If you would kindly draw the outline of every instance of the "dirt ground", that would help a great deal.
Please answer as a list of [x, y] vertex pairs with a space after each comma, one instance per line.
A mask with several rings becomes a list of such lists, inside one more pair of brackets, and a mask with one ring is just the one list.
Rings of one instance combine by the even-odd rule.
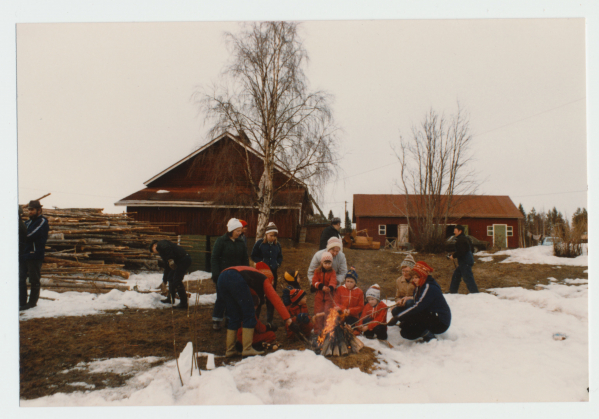
[[[195, 341], [198, 351], [214, 353], [216, 365], [237, 363], [241, 358], [226, 359], [217, 356], [225, 353], [225, 331], [213, 332], [211, 321], [212, 305], [190, 307], [188, 312], [165, 309], [126, 309], [99, 315], [34, 319], [20, 322], [20, 396], [24, 399], [36, 398], [60, 392], [65, 393], [82, 390], [71, 383], [83, 382], [95, 385], [95, 390], [123, 385], [131, 376], [114, 373], [91, 373], [86, 369], [73, 369], [78, 363], [120, 357], [160, 357], [151, 366], [159, 365], [176, 357], [189, 341]], [[538, 284], [549, 284], [549, 276], [561, 280], [568, 278], [589, 278], [582, 267], [511, 264], [498, 263], [507, 257], [495, 257], [493, 262], [475, 263], [473, 272], [480, 291], [484, 292], [491, 288], [518, 286], [531, 289]], [[358, 286], [364, 290], [374, 283], [380, 284], [382, 297], [392, 299], [395, 292], [395, 280], [400, 274], [399, 266], [405, 255], [389, 252], [345, 249], [348, 266], [355, 266], [359, 276]], [[301, 244], [296, 247], [284, 249], [284, 262], [278, 273], [282, 276], [285, 271], [300, 270], [300, 283], [308, 295], [308, 305], [312, 314], [314, 296], [309, 291], [309, 282], [306, 277], [307, 267], [318, 246], [310, 244]], [[341, 368], [357, 368], [368, 373], [379, 367], [375, 351], [365, 346], [360, 353], [342, 357], [327, 358]], [[446, 292], [455, 266], [444, 255], [418, 254], [414, 259], [426, 261], [436, 271], [432, 274]], [[276, 333], [281, 349], [306, 350], [305, 345], [297, 341], [291, 342], [287, 340], [281, 320], [275, 312], [275, 321], [280, 327]], [[201, 293], [215, 293], [213, 281], [207, 280], [199, 284], [189, 284], [194, 292], [198, 285]], [[459, 293], [468, 292], [462, 282]], [[207, 361], [200, 357], [200, 368]], [[266, 312], [263, 308], [261, 317], [264, 322]], [[278, 293], [283, 289], [279, 284]]]

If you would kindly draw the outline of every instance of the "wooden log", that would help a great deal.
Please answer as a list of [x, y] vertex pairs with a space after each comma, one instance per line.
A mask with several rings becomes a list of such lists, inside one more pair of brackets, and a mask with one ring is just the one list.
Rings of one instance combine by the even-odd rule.
[[119, 279], [105, 278], [90, 277], [78, 276], [44, 276], [46, 277], [41, 277], [43, 278], [59, 280], [61, 279], [74, 280], [97, 281], [107, 282], [122, 283], [126, 284], [128, 282]]

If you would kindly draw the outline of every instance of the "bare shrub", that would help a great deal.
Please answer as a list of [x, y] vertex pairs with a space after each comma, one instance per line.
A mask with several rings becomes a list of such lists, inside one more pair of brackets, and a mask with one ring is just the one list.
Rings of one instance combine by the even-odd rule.
[[567, 223], [554, 227], [553, 234], [555, 238], [553, 246], [554, 255], [560, 257], [574, 258], [583, 254], [582, 239], [582, 231], [578, 228], [572, 227]]

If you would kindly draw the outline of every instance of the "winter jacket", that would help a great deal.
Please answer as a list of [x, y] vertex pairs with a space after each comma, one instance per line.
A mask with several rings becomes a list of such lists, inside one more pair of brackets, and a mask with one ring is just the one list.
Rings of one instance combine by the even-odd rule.
[[368, 330], [373, 330], [374, 328], [382, 323], [386, 323], [387, 311], [387, 306], [384, 302], [380, 301], [374, 308], [369, 304], [365, 304], [362, 312], [360, 318], [358, 325], [360, 326], [367, 323]]
[[350, 290], [346, 288], [345, 284], [336, 288], [334, 299], [335, 303], [339, 308], [344, 310], [349, 308], [350, 316], [354, 317], [359, 318], [364, 306], [364, 295], [362, 290], [356, 287]]
[[[328, 300], [333, 301], [332, 295], [334, 294], [337, 283], [335, 272], [332, 270], [325, 272], [320, 268], [314, 272], [312, 280], [312, 285], [317, 291], [315, 298], [315, 300], [324, 301]], [[328, 293], [322, 290], [324, 286], [330, 287]]]
[[19, 221], [18, 219], [19, 225], [19, 258], [21, 258], [24, 252], [27, 240], [27, 228], [20, 215], [19, 216]]
[[[337, 280], [337, 285], [341, 285], [345, 279], [345, 274], [348, 272], [346, 258], [344, 252], [339, 252], [333, 259], [332, 269], [336, 272]], [[318, 250], [314, 255], [311, 261], [308, 271], [308, 278], [312, 278], [314, 276], [314, 272], [320, 267], [322, 254], [327, 250]]]
[[273, 305], [284, 321], [291, 317], [288, 312], [283, 303], [272, 286], [272, 279], [266, 276], [256, 269], [248, 266], [237, 266], [224, 269], [227, 270], [235, 270], [239, 272], [248, 285], [250, 289], [254, 291], [260, 299], [260, 304], [261, 306], [264, 302], [267, 298]]
[[247, 249], [242, 239], [238, 238], [234, 241], [226, 234], [217, 239], [212, 250], [211, 261], [212, 280], [216, 283], [221, 272], [226, 269], [233, 266], [249, 266], [249, 261]]
[[49, 227], [48, 220], [41, 215], [25, 222], [27, 229], [26, 241], [23, 253], [23, 259], [28, 260], [43, 260], [45, 255], [45, 245], [48, 239]]
[[173, 243], [168, 240], [162, 240], [157, 242], [156, 249], [160, 256], [163, 261], [165, 267], [163, 276], [162, 280], [166, 283], [171, 269], [168, 261], [172, 259], [177, 265], [183, 265], [183, 258], [190, 258], [189, 254], [181, 247]]
[[471, 265], [474, 263], [472, 252], [472, 244], [470, 239], [462, 233], [456, 237], [455, 245], [456, 251], [453, 255], [454, 258], [458, 260], [459, 263], [467, 263]]
[[337, 237], [342, 240], [341, 234], [331, 225], [330, 226], [326, 227], [321, 234], [320, 241], [319, 250], [326, 249], [328, 240], [332, 237]]
[[396, 294], [395, 298], [397, 299], [402, 298], [408, 296], [412, 296], [416, 287], [407, 280], [402, 275], [396, 279]]
[[418, 315], [420, 313], [426, 312], [437, 316], [442, 323], [449, 326], [451, 322], [451, 312], [439, 285], [432, 276], [428, 276], [423, 286], [415, 289], [414, 296], [414, 304], [410, 307], [398, 314], [400, 321], [408, 319]]
[[282, 250], [279, 242], [273, 243], [264, 242], [264, 240], [257, 240], [252, 250], [251, 255], [251, 259], [256, 263], [261, 262], [261, 261], [267, 264], [273, 272], [280, 266], [283, 260]]
[[[286, 306], [292, 318], [292, 321], [298, 324], [301, 330], [305, 337], [309, 336], [314, 326], [313, 325], [309, 316], [308, 306], [304, 305], [297, 304], [295, 305], [291, 304]], [[294, 332], [289, 329], [289, 326], [286, 326], [287, 333], [287, 337], [291, 339], [294, 335]]]

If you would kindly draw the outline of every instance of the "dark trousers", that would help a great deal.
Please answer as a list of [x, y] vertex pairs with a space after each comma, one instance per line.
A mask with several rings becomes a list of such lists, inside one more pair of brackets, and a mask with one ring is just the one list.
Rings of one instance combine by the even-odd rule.
[[401, 321], [399, 325], [401, 336], [406, 339], [413, 340], [417, 339], [423, 335], [427, 330], [435, 334], [443, 333], [450, 327], [442, 323], [439, 319], [436, 314], [429, 312], [421, 312], [421, 313], [411, 316], [406, 319]]
[[29, 276], [29, 281], [31, 285], [31, 290], [29, 298], [29, 305], [33, 307], [37, 304], [39, 297], [41, 285], [40, 286], [41, 270], [43, 260], [34, 260], [28, 259], [28, 260], [19, 260], [19, 305], [24, 307], [27, 303], [27, 279]]
[[[226, 309], [228, 320], [227, 329], [237, 331], [240, 327], [253, 329], [256, 326], [257, 322], [251, 291], [247, 283], [243, 278], [240, 273], [234, 270], [222, 271], [219, 276], [217, 284], [217, 303], [220, 300]], [[215, 313], [217, 308], [215, 304]], [[213, 320], [215, 315], [213, 312]]]
[[462, 279], [466, 285], [469, 292], [472, 293], [479, 293], [478, 288], [475, 282], [474, 277], [472, 271], [472, 264], [465, 262], [460, 262], [457, 267], [454, 271], [451, 281], [449, 289], [449, 293], [457, 293], [459, 288], [460, 283]]
[[[267, 315], [267, 320], [266, 318], [267, 323], [271, 323], [273, 321], [274, 311], [274, 305], [267, 299], [266, 298], [265, 305], [266, 303]], [[277, 269], [273, 269], [271, 268], [274, 277], [273, 280], [273, 287], [276, 292], [277, 282]], [[258, 317], [259, 317], [261, 312], [262, 306], [263, 305], [259, 305], [256, 311], [257, 318]]]
[[414, 300], [412, 299], [408, 300], [407, 301], [403, 307], [398, 306], [394, 307], [391, 311], [392, 315], [395, 316], [399, 315], [400, 313], [414, 305]]
[[358, 317], [354, 317], [354, 316], [349, 315], [345, 317], [345, 323], [349, 325], [353, 325], [357, 324], [357, 323], [359, 319]]
[[183, 282], [184, 277], [192, 262], [191, 258], [188, 254], [187, 256], [177, 262], [177, 267], [169, 272], [166, 278], [169, 286], [169, 291], [172, 301], [174, 302], [175, 297], [178, 293], [182, 306], [187, 305], [187, 296], [185, 288]]
[[363, 333], [366, 338], [370, 339], [374, 339], [376, 335], [377, 340], [378, 339], [383, 340], [387, 340], [388, 335], [387, 334], [387, 326], [385, 325], [376, 325], [372, 330], [368, 330], [364, 332]]

